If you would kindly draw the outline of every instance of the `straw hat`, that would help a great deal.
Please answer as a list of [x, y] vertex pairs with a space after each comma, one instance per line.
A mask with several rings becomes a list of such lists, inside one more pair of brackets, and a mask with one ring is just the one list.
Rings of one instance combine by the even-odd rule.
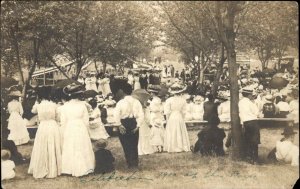
[[22, 96], [21, 92], [17, 90], [15, 91], [11, 91], [9, 94], [9, 96], [13, 96], [18, 97]]
[[102, 149], [106, 147], [107, 145], [107, 140], [103, 139], [100, 139], [96, 141], [95, 144], [94, 143], [96, 149]]
[[253, 94], [254, 91], [252, 87], [248, 86], [245, 87], [241, 89], [243, 90], [241, 91], [242, 93]]
[[1, 151], [1, 158], [2, 160], [6, 160], [10, 159], [11, 155], [10, 151], [8, 150], [4, 150], [6, 149], [2, 150]]
[[274, 97], [270, 94], [265, 96], [265, 100], [269, 102], [272, 102], [273, 98]]

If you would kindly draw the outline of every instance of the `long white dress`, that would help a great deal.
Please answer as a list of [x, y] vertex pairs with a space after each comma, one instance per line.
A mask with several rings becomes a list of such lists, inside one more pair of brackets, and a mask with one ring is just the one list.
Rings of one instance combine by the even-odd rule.
[[141, 89], [141, 86], [139, 81], [139, 77], [138, 76], [134, 76], [134, 90]]
[[230, 121], [230, 101], [228, 100], [226, 101], [221, 103], [218, 107], [218, 113], [220, 121]]
[[155, 152], [154, 149], [150, 143], [150, 126], [149, 128], [150, 122], [150, 113], [148, 108], [144, 109], [144, 120], [142, 125], [140, 126], [139, 131], [138, 151], [138, 155], [142, 155], [151, 154]]
[[163, 108], [162, 103], [160, 98], [156, 97], [154, 97], [150, 104], [149, 109], [150, 107], [150, 124], [152, 125], [150, 133], [150, 144], [153, 146], [163, 146], [164, 138], [164, 130], [163, 123], [164, 119], [163, 114]]
[[97, 87], [98, 92], [101, 92], [103, 95], [104, 85], [102, 84], [105, 84], [101, 81], [103, 80], [99, 78], [97, 81], [98, 85], [98, 89]]
[[10, 114], [8, 121], [8, 129], [10, 130], [10, 134], [8, 136], [8, 140], [10, 140], [14, 141], [15, 145], [27, 144], [30, 139], [28, 131], [26, 127], [26, 123], [25, 119], [22, 118], [23, 113], [23, 109], [21, 104], [20, 102], [16, 100], [13, 100], [8, 103], [8, 110]]
[[109, 78], [104, 78], [102, 79], [103, 85], [103, 96], [107, 96], [110, 92], [111, 94], [110, 84], [109, 86], [110, 80]]
[[167, 100], [165, 106], [165, 113], [167, 117], [167, 123], [165, 132], [164, 143], [164, 149], [168, 152], [175, 152], [190, 151], [190, 145], [189, 138], [186, 126], [184, 119], [184, 115], [186, 107], [186, 101], [185, 99], [180, 97], [181, 96], [174, 96]]
[[85, 85], [86, 90], [91, 90], [98, 91], [96, 84], [96, 77], [88, 77], [90, 78], [86, 78], [85, 82], [86, 86]]
[[128, 83], [132, 86], [133, 86], [134, 80], [134, 78], [132, 74], [128, 74], [127, 78], [128, 76]]
[[64, 141], [62, 153], [62, 173], [69, 174], [76, 177], [86, 175], [94, 171], [95, 165], [95, 158], [92, 145], [89, 134], [88, 130], [89, 122], [89, 117], [87, 109], [84, 102], [74, 99], [72, 99], [65, 105], [61, 113], [61, 121], [63, 125], [65, 125], [64, 137]]
[[58, 125], [55, 119], [57, 106], [56, 104], [50, 101], [43, 100], [40, 104], [35, 104], [33, 107], [32, 112], [38, 114], [38, 118], [40, 122], [38, 127], [31, 156], [31, 159], [28, 171], [29, 174], [33, 174], [33, 178], [52, 178], [56, 177], [61, 174], [61, 141], [60, 130]]
[[89, 130], [90, 138], [93, 140], [105, 139], [109, 138], [109, 136], [104, 127], [101, 121], [101, 117], [100, 119], [101, 113], [98, 107], [97, 107], [93, 110], [92, 111], [90, 115], [90, 118], [95, 118], [89, 122]]

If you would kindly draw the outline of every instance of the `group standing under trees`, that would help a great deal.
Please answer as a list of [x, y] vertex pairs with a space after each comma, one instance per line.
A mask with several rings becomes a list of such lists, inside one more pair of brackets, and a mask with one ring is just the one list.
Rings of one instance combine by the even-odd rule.
[[[238, 113], [238, 87], [236, 53], [255, 50], [264, 69], [271, 58], [278, 58], [278, 65], [289, 48], [298, 47], [298, 16], [297, 7], [294, 2], [189, 2], [150, 2], [143, 4], [138, 2], [22, 2], [5, 1], [1, 3], [1, 14], [2, 18], [1, 29], [1, 62], [5, 62], [4, 69], [6, 75], [11, 75], [16, 69], [23, 87], [24, 103], [26, 99], [26, 92], [35, 68], [48, 62], [61, 70], [53, 59], [54, 55], [65, 53], [76, 64], [76, 80], [84, 64], [89, 61], [101, 61], [104, 68], [107, 63], [116, 66], [127, 60], [131, 61], [143, 54], [147, 54], [153, 46], [153, 42], [158, 39], [157, 33], [163, 31], [165, 44], [171, 46], [181, 53], [184, 60], [188, 63], [192, 63], [197, 70], [199, 82], [203, 82], [204, 72], [212, 61], [217, 63], [217, 72], [214, 79], [213, 91], [217, 91], [224, 63], [228, 60], [228, 65], [230, 89], [231, 116], [233, 143], [233, 157], [238, 158], [242, 157], [241, 150], [242, 133]], [[154, 14], [160, 15], [159, 24], [152, 17], [158, 18]], [[140, 5], [150, 5], [151, 8], [144, 6]], [[23, 70], [28, 70], [27, 75]]]

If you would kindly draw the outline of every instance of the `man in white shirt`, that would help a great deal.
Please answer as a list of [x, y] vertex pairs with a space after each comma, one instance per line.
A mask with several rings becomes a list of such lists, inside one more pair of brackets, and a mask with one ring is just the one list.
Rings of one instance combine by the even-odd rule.
[[118, 94], [121, 100], [116, 104], [114, 115], [115, 120], [119, 126], [119, 132], [120, 130], [119, 137], [120, 141], [123, 148], [127, 164], [129, 168], [138, 168], [138, 142], [139, 134], [138, 130], [142, 123], [144, 118], [144, 115], [141, 103], [136, 99], [131, 96], [132, 88], [127, 82], [125, 85], [120, 86], [119, 94]]
[[239, 114], [241, 122], [244, 128], [245, 151], [246, 158], [252, 163], [258, 163], [258, 144], [260, 144], [260, 131], [259, 126], [257, 122], [257, 119], [259, 115], [259, 110], [258, 108], [253, 101], [255, 96], [252, 89], [248, 89], [244, 88], [242, 91], [243, 98], [239, 101]]

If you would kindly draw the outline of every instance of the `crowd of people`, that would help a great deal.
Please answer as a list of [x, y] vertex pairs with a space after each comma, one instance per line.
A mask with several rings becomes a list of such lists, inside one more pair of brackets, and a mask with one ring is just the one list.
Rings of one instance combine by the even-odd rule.
[[[211, 82], [204, 93], [193, 93], [187, 94], [185, 90], [181, 90], [178, 86], [186, 84], [189, 72], [182, 71], [182, 77], [175, 71], [173, 66], [166, 66], [161, 73], [146, 71], [135, 73], [129, 71], [125, 79], [117, 80], [114, 76], [102, 73], [98, 75], [92, 73], [78, 79], [78, 83], [68, 84], [62, 88], [63, 95], [57, 96], [42, 88], [36, 90], [37, 99], [31, 110], [38, 118], [38, 126], [31, 155], [28, 171], [35, 178], [52, 178], [65, 174], [77, 177], [93, 173], [106, 173], [114, 170], [114, 161], [117, 161], [109, 150], [105, 149], [110, 137], [105, 128], [105, 124], [113, 124], [118, 127], [118, 135], [125, 157], [128, 168], [138, 168], [140, 155], [165, 152], [170, 153], [190, 151], [204, 155], [214, 155], [221, 156], [225, 155], [223, 140], [226, 136], [224, 130], [218, 127], [220, 122], [230, 122], [230, 95], [228, 85], [220, 86], [217, 98], [210, 92]], [[272, 118], [280, 117], [293, 119], [295, 126], [299, 125], [299, 104], [298, 93], [294, 92], [298, 85], [291, 82], [298, 76], [286, 73], [282, 76], [290, 82], [286, 86], [278, 89], [273, 89], [263, 85], [260, 79], [249, 75], [245, 77], [241, 75], [239, 82], [240, 87], [239, 116], [244, 131], [245, 155], [251, 163], [259, 162], [258, 149], [260, 142], [260, 130], [256, 119], [261, 117]], [[16, 146], [28, 143], [29, 139], [29, 134], [26, 128], [26, 122], [22, 117], [23, 111], [22, 106], [18, 99], [21, 95], [19, 91], [11, 91], [9, 95], [10, 99], [7, 108], [9, 114], [8, 125], [9, 134], [1, 151], [1, 164], [7, 175], [1, 179], [6, 179], [14, 177], [12, 173], [15, 158], [24, 159], [16, 150]], [[276, 147], [269, 157], [277, 160], [290, 162], [294, 166], [299, 164], [299, 148], [292, 143], [295, 133], [292, 126], [283, 132], [285, 138], [276, 143]], [[163, 77], [178, 78], [174, 80], [176, 87], [169, 89], [167, 94], [162, 95], [159, 91], [149, 91], [151, 97], [147, 101], [143, 101], [131, 93], [141, 89], [148, 90], [148, 85], [159, 85]], [[186, 125], [186, 121], [207, 121], [207, 127], [198, 133], [198, 139], [194, 145], [190, 144], [189, 134]], [[84, 93], [90, 89], [98, 93], [92, 97], [84, 98]], [[228, 134], [226, 144], [229, 148], [231, 141], [231, 133]], [[283, 146], [292, 146], [290, 151]]]

